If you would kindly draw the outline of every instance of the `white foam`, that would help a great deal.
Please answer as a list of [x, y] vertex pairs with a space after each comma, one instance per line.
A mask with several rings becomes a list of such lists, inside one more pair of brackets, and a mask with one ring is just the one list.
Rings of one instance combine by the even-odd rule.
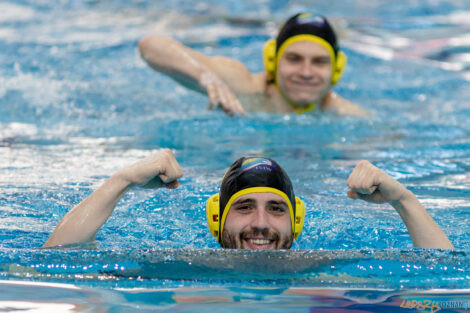
[[0, 285], [15, 285], [30, 286], [39, 287], [37, 286], [44, 287], [59, 288], [63, 289], [80, 290], [81, 288], [77, 286], [69, 284], [54, 283], [42, 282], [34, 282], [22, 281], [8, 280], [6, 281], [0, 280]]
[[28, 136], [33, 136], [37, 135], [38, 131], [37, 127], [35, 125], [24, 123], [13, 122], [11, 123], [3, 123], [5, 124], [0, 123], [0, 139], [3, 138], [11, 138]]
[[457, 199], [448, 199], [445, 198], [441, 199], [420, 199], [420, 200], [425, 207], [431, 209], [454, 209], [457, 207], [467, 207], [469, 204], [467, 200]]
[[134, 149], [124, 150], [110, 150], [109, 145], [122, 139], [120, 138], [95, 138], [77, 137], [72, 139], [73, 143], [56, 144], [42, 147], [39, 152], [35, 146], [22, 145], [15, 148], [2, 148], [0, 155], [0, 185], [13, 185], [17, 188], [9, 188], [7, 192], [24, 192], [23, 187], [43, 189], [45, 185], [49, 187], [51, 192], [61, 192], [56, 190], [57, 186], [80, 184], [89, 185], [91, 189], [96, 189], [107, 178], [118, 170], [139, 160], [153, 152]]
[[51, 77], [43, 76], [39, 76], [35, 74], [27, 73], [23, 73], [19, 65], [15, 63], [16, 76], [6, 77], [0, 77], [0, 98], [4, 97], [8, 91], [20, 91], [24, 100], [32, 104], [37, 114], [41, 114], [43, 109], [50, 107], [55, 107], [67, 110], [67, 109], [74, 110], [73, 103], [69, 103], [65, 100], [68, 98], [69, 90], [74, 90], [78, 88], [85, 89], [90, 85], [86, 82], [82, 82], [63, 80], [57, 80]]
[[440, 16], [436, 19], [442, 23], [446, 23], [450, 22], [461, 26], [466, 25], [470, 25], [470, 21], [469, 17], [470, 15], [470, 11], [456, 11], [458, 12], [451, 13], [448, 15], [444, 16]]
[[5, 310], [9, 312], [12, 311], [19, 311], [29, 313], [53, 313], [72, 312], [76, 312], [76, 306], [72, 304], [56, 303], [33, 302], [19, 301], [0, 301], [0, 310]]
[[[132, 40], [143, 37], [146, 33], [143, 23], [145, 18], [136, 13], [132, 15], [107, 13], [105, 12], [76, 12], [75, 16], [66, 16], [65, 18], [31, 26], [24, 26], [21, 36], [15, 29], [5, 28], [0, 29], [0, 38], [13, 42], [27, 43], [28, 42], [53, 45], [53, 44], [94, 43], [100, 47], [118, 44], [125, 41]], [[116, 31], [110, 32], [105, 29], [112, 27]], [[0, 5], [0, 11], [2, 10]]]
[[28, 7], [10, 3], [0, 2], [0, 22], [15, 21], [23, 21], [30, 20], [34, 15], [35, 11]]

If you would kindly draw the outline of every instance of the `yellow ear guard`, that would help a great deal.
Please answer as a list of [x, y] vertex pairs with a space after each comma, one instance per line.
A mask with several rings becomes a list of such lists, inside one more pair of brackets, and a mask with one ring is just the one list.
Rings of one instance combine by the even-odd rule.
[[302, 232], [304, 220], [305, 218], [305, 205], [303, 201], [299, 198], [297, 197], [295, 198], [296, 204], [295, 220], [293, 230], [294, 239], [297, 239], [301, 232]]
[[295, 208], [295, 217], [294, 214], [294, 209], [286, 194], [276, 189], [268, 187], [252, 187], [250, 188], [244, 189], [234, 194], [228, 202], [225, 209], [224, 208], [222, 219], [219, 215], [220, 210], [219, 205], [219, 194], [215, 194], [208, 199], [206, 207], [206, 213], [208, 225], [210, 231], [214, 237], [217, 237], [218, 242], [221, 243], [222, 234], [227, 214], [232, 203], [239, 197], [250, 193], [263, 192], [269, 192], [277, 194], [283, 197], [288, 204], [291, 220], [294, 239], [297, 239], [302, 230], [305, 216], [305, 206], [302, 200], [295, 196], [296, 205]]
[[212, 236], [218, 237], [219, 231], [219, 194], [217, 193], [212, 196], [207, 200], [206, 207], [206, 213], [208, 225], [209, 229], [212, 234]]
[[267, 75], [269, 80], [274, 81], [275, 77], [276, 67], [276, 41], [273, 39], [269, 39], [265, 44], [263, 50], [263, 61], [266, 72]]
[[345, 54], [340, 50], [338, 50], [335, 65], [332, 74], [331, 80], [331, 84], [332, 86], [339, 82], [347, 63], [347, 58]]

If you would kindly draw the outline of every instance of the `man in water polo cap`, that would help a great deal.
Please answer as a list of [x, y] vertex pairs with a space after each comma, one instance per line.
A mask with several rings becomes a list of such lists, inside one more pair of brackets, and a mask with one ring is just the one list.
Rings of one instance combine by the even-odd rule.
[[303, 113], [317, 109], [334, 111], [341, 115], [368, 116], [367, 111], [334, 93], [331, 89], [340, 79], [346, 65], [346, 56], [339, 48], [334, 30], [323, 16], [306, 13], [300, 13], [288, 19], [281, 28], [276, 39], [269, 40], [265, 45], [263, 52], [265, 72], [259, 73], [252, 73], [239, 61], [229, 58], [217, 56], [209, 57], [189, 48], [170, 38], [157, 35], [151, 35], [139, 41], [139, 50], [144, 60], [155, 70], [166, 74], [185, 86], [208, 95], [210, 102], [209, 108], [221, 107], [228, 115], [245, 114], [245, 110], [238, 99], [243, 101], [244, 106], [253, 111], [284, 113], [296, 112]]
[[219, 193], [211, 197], [207, 202], [207, 218], [210, 231], [215, 236], [223, 248], [258, 249], [287, 249], [291, 247], [293, 240], [297, 238], [302, 229], [305, 212], [304, 204], [300, 199], [295, 197], [293, 188], [290, 179], [281, 167], [274, 160], [259, 157], [247, 158], [243, 157], [234, 162], [223, 177]]
[[[239, 158], [229, 169], [222, 180], [219, 194], [212, 196], [207, 202], [207, 217], [210, 230], [224, 248], [251, 249], [289, 249], [302, 230], [305, 211], [304, 203], [295, 196], [289, 177], [276, 162], [267, 157]], [[170, 149], [163, 149], [144, 159], [122, 169], [110, 177], [94, 192], [64, 216], [43, 247], [50, 247], [94, 240], [97, 233], [112, 213], [120, 198], [133, 186], [141, 186], [147, 188], [178, 188], [178, 179], [184, 174]], [[361, 161], [356, 166], [346, 182], [349, 187], [348, 197], [375, 203], [390, 203], [403, 219], [415, 247], [430, 248], [453, 249], [451, 242], [413, 194], [397, 181], [367, 161]]]

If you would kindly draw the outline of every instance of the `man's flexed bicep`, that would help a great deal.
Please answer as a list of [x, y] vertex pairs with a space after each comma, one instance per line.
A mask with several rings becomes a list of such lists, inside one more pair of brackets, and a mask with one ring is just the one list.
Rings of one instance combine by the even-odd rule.
[[116, 205], [125, 193], [133, 186], [138, 185], [147, 188], [158, 188], [162, 187], [175, 188], [178, 186], [178, 178], [182, 177], [182, 171], [171, 150], [167, 149], [163, 149], [150, 156], [131, 165], [124, 168], [113, 175], [107, 180], [94, 192], [79, 204], [66, 214], [56, 227], [53, 233], [43, 246], [50, 247], [94, 240], [97, 233], [113, 212]]
[[373, 203], [388, 203], [392, 205], [399, 214], [406, 226], [415, 247], [428, 248], [453, 249], [454, 247], [442, 230], [432, 218], [413, 193], [407, 189], [401, 184], [383, 171], [367, 161], [360, 161], [356, 166], [350, 175], [346, 183], [350, 188], [347, 193], [348, 197], [355, 199], [359, 199]]

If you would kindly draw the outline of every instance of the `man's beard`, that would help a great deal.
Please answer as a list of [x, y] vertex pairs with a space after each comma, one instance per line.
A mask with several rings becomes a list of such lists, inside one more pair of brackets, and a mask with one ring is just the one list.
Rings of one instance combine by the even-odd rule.
[[261, 235], [264, 238], [272, 240], [275, 244], [273, 249], [290, 249], [293, 241], [293, 234], [286, 236], [282, 237], [277, 233], [272, 232], [266, 228], [261, 230], [257, 228], [253, 228], [253, 229], [242, 232], [238, 234], [232, 233], [226, 230], [225, 229], [222, 235], [222, 247], [230, 249], [248, 249], [245, 247], [243, 247], [243, 242], [245, 238], [250, 238], [257, 237]]

